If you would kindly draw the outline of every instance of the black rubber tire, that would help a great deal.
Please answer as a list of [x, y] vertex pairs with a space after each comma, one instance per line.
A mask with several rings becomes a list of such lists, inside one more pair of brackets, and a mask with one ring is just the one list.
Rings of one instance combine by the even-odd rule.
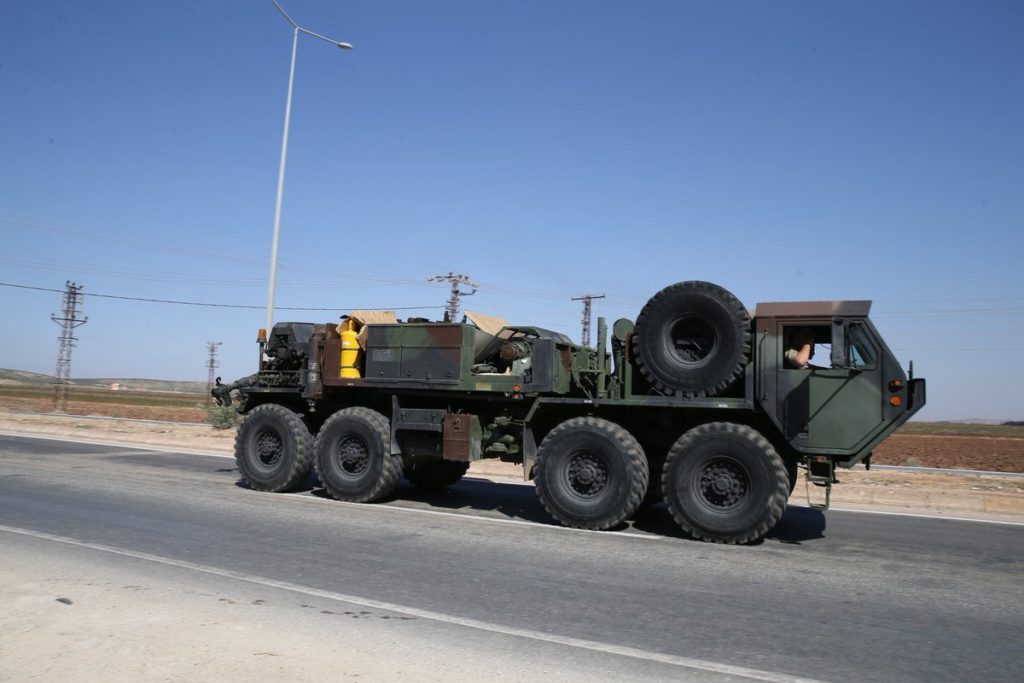
[[660, 474], [665, 457], [659, 458], [654, 458], [648, 455], [648, 464], [650, 471], [655, 476], [649, 476], [648, 486], [645, 494], [640, 504], [639, 509], [644, 509], [658, 504], [662, 502], [664, 498], [662, 488], [661, 478]]
[[786, 469], [789, 482], [789, 495], [791, 498], [799, 480], [799, 470], [797, 461], [793, 458], [784, 458], [784, 462]]
[[293, 489], [305, 480], [311, 469], [313, 457], [313, 438], [301, 416], [288, 408], [275, 404], [263, 404], [256, 407], [246, 415], [236, 434], [235, 447], [235, 460], [241, 475], [251, 488], [261, 491], [281, 492]]
[[662, 471], [662, 483], [668, 507], [677, 523], [688, 533], [697, 538], [714, 542], [734, 544], [748, 543], [761, 539], [771, 530], [782, 516], [788, 498], [790, 482], [784, 462], [769, 441], [751, 427], [735, 423], [717, 422], [697, 426], [684, 433], [671, 448]]
[[404, 463], [404, 476], [419, 489], [427, 491], [436, 491], [445, 489], [461, 480], [469, 468], [469, 463], [425, 457], [414, 457]]
[[402, 457], [390, 453], [390, 424], [387, 418], [373, 410], [361, 407], [351, 407], [336, 412], [325, 421], [316, 438], [314, 446], [317, 470], [321, 484], [334, 499], [352, 502], [368, 502], [381, 499], [394, 491], [402, 475]]
[[735, 296], [720, 286], [705, 281], [686, 281], [669, 286], [654, 295], [645, 305], [638, 316], [632, 338], [635, 361], [644, 376], [658, 391], [692, 397], [718, 394], [735, 381], [749, 359], [751, 338], [749, 312]]
[[619, 525], [636, 511], [646, 492], [649, 476], [647, 460], [641, 446], [629, 432], [608, 420], [594, 417], [577, 417], [562, 422], [546, 435], [538, 449], [535, 472], [535, 483], [538, 497], [549, 514], [565, 526], [584, 529], [603, 530]]

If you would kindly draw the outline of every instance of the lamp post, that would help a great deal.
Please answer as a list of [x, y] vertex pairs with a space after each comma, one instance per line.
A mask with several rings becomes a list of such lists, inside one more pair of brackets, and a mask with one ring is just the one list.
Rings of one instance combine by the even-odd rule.
[[293, 28], [293, 41], [285, 114], [275, 211], [270, 263], [266, 320], [266, 328], [268, 332], [272, 328], [276, 280], [277, 262], [285, 173], [290, 117], [298, 38], [301, 33], [317, 38], [344, 50], [353, 49], [351, 44], [332, 39], [299, 26], [287, 13], [277, 0], [271, 0], [277, 9]]

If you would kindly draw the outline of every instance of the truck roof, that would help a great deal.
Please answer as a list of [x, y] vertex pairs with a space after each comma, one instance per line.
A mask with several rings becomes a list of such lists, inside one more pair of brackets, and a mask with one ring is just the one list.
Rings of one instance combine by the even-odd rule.
[[868, 300], [854, 300], [850, 301], [804, 301], [782, 302], [764, 302], [756, 304], [755, 317], [828, 317], [839, 316], [866, 317], [869, 313], [872, 301]]

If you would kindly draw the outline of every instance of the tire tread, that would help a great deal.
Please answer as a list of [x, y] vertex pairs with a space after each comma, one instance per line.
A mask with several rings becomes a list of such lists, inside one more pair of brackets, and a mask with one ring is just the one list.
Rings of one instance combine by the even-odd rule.
[[[306, 424], [298, 414], [283, 405], [271, 403], [258, 405], [247, 414], [245, 419], [236, 432], [234, 449], [236, 465], [248, 485], [256, 491], [279, 492], [291, 490], [307, 477], [313, 465], [313, 438]], [[247, 472], [247, 465], [244, 459], [244, 442], [247, 438], [245, 422], [262, 415], [272, 416], [282, 422], [282, 426], [290, 433], [296, 444], [296, 456], [288, 473], [283, 482], [271, 485], [254, 481]]]
[[[751, 336], [749, 311], [732, 293], [718, 285], [705, 281], [693, 280], [675, 283], [663, 289], [651, 297], [638, 316], [633, 337], [633, 356], [638, 367], [645, 379], [657, 390], [670, 395], [675, 394], [690, 398], [716, 395], [725, 389], [737, 379], [750, 357]], [[740, 326], [740, 354], [733, 367], [715, 381], [696, 389], [673, 386], [660, 377], [659, 373], [646, 356], [640, 341], [649, 322], [652, 310], [658, 309], [664, 300], [673, 297], [681, 291], [696, 292], [718, 299], [731, 313]]]
[[[670, 449], [661, 474], [666, 503], [675, 521], [688, 534], [698, 539], [723, 544], [748, 544], [763, 538], [777, 524], [785, 509], [790, 493], [790, 478], [785, 464], [771, 443], [758, 431], [747, 425], [729, 422], [712, 422], [697, 426], [684, 433]], [[769, 494], [768, 506], [756, 525], [739, 533], [730, 535], [716, 534], [705, 530], [690, 521], [674, 504], [669, 493], [672, 483], [671, 471], [677, 459], [685, 457], [688, 449], [693, 442], [706, 436], [723, 433], [735, 435], [748, 440], [767, 460], [771, 473], [773, 490]]]
[[[542, 442], [537, 453], [535, 482], [537, 494], [546, 511], [555, 519], [564, 525], [569, 527], [593, 530], [605, 530], [622, 522], [638, 509], [646, 492], [649, 475], [648, 461], [642, 448], [633, 435], [619, 425], [604, 419], [590, 416], [572, 418], [561, 423], [551, 430]], [[627, 457], [627, 467], [641, 475], [633, 477], [629, 494], [620, 509], [601, 518], [592, 520], [581, 520], [565, 515], [554, 506], [545, 492], [545, 461], [550, 455], [551, 445], [562, 434], [576, 430], [582, 427], [597, 430], [606, 434], [619, 443]]]
[[334, 491], [326, 477], [320, 477], [321, 484], [335, 499], [351, 502], [372, 502], [385, 497], [394, 491], [402, 477], [402, 459], [400, 455], [390, 455], [390, 423], [388, 419], [373, 409], [358, 406], [341, 409], [326, 419], [318, 434], [327, 433], [329, 426], [347, 417], [358, 417], [369, 423], [380, 438], [383, 457], [382, 470], [372, 489], [364, 494], [354, 496], [340, 491]]

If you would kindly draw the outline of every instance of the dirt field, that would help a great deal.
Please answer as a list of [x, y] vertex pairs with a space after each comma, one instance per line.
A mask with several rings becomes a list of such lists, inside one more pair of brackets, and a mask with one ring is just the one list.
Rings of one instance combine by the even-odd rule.
[[[72, 415], [89, 415], [202, 423], [206, 423], [207, 415], [202, 406], [208, 399], [205, 395], [162, 392], [113, 391], [98, 389], [73, 388], [68, 389], [65, 413]], [[0, 409], [50, 413], [54, 412], [54, 391], [52, 387], [0, 385]]]
[[[910, 423], [875, 449], [872, 464], [899, 465], [982, 470], [1020, 473], [1024, 472], [1024, 427], [1013, 427], [935, 423]], [[88, 389], [73, 389], [69, 395], [66, 414], [150, 419], [205, 424], [208, 416], [202, 407], [207, 398], [203, 395], [162, 392], [111, 391]], [[0, 386], [0, 409], [49, 413], [53, 412], [53, 393], [50, 387], [9, 386]]]
[[1024, 471], [1024, 429], [1020, 437], [997, 437], [974, 435], [958, 436], [943, 434], [894, 434], [877, 448], [872, 458], [873, 464], [900, 465], [968, 469], [1020, 473]]

